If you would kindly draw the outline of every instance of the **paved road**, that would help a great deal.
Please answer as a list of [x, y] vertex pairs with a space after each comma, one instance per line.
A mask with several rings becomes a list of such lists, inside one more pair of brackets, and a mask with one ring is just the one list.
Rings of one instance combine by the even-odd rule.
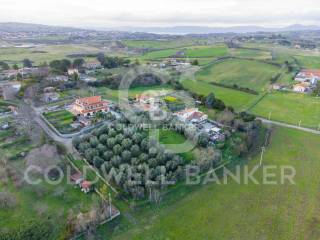
[[270, 120], [258, 117], [257, 119], [261, 120], [263, 123], [267, 124], [271, 124], [283, 127], [295, 129], [306, 132], [320, 135], [320, 131], [315, 130], [313, 129], [302, 127], [301, 127], [294, 125], [284, 123]]

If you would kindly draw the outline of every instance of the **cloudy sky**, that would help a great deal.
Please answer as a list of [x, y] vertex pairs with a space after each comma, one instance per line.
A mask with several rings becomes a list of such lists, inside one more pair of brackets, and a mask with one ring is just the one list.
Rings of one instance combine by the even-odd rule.
[[145, 26], [184, 26], [188, 25], [207, 26], [261, 25], [262, 26], [284, 26], [292, 24], [312, 24], [320, 25], [320, 0], [162, 0], [158, 1], [152, 0], [55, 0], [0, 0], [0, 22], [23, 22], [70, 26], [87, 27], [92, 27]]

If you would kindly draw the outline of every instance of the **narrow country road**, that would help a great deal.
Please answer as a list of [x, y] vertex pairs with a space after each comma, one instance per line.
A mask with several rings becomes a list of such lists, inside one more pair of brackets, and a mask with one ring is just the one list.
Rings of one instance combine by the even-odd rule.
[[289, 128], [295, 129], [306, 132], [320, 135], [320, 131], [315, 130], [313, 129], [302, 127], [301, 127], [294, 125], [289, 124], [275, 121], [270, 120], [259, 117], [257, 119], [262, 121], [265, 124], [270, 124], [279, 126]]

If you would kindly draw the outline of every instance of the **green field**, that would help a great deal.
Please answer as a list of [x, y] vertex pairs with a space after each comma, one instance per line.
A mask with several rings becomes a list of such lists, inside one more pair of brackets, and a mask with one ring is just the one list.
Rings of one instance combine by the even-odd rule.
[[136, 48], [141, 48], [158, 49], [162, 49], [175, 48], [183, 46], [192, 45], [196, 43], [194, 42], [200, 42], [198, 41], [191, 40], [185, 39], [183, 39], [179, 41], [163, 40], [154, 40], [156, 41], [148, 40], [126, 40], [122, 41], [126, 46]]
[[190, 90], [190, 91], [198, 93], [198, 94], [207, 95], [212, 92], [214, 93], [216, 97], [224, 101], [226, 105], [231, 106], [236, 110], [239, 111], [244, 110], [250, 106], [258, 97], [258, 96], [239, 91], [231, 89], [215, 86], [209, 83], [200, 81], [184, 80], [182, 83], [184, 87]]
[[198, 58], [205, 57], [203, 58], [210, 57], [214, 58], [226, 56], [228, 54], [228, 50], [227, 46], [223, 45], [218, 45], [216, 46], [204, 46], [188, 48], [185, 51], [186, 58], [187, 57], [191, 58], [200, 57]]
[[0, 209], [0, 220], [1, 230], [19, 228], [22, 223], [35, 219], [43, 217], [40, 212], [45, 215], [49, 215], [57, 221], [56, 229], [53, 229], [52, 232], [60, 232], [62, 231], [67, 219], [67, 214], [70, 209], [78, 209], [84, 212], [88, 211], [92, 205], [93, 202], [90, 195], [89, 196], [85, 194], [78, 189], [71, 185], [67, 185], [65, 181], [59, 185], [51, 185], [43, 183], [39, 185], [35, 186], [26, 185], [18, 189], [11, 183], [10, 183], [5, 186], [0, 183], [0, 191], [7, 191], [13, 194], [17, 201], [17, 205], [12, 209]]
[[7, 48], [0, 48], [0, 56], [2, 61], [6, 61], [13, 64], [14, 63], [21, 64], [22, 59], [28, 58], [36, 64], [39, 64], [45, 62], [49, 62], [53, 60], [58, 59], [67, 58], [67, 55], [72, 54], [82, 54], [97, 53], [102, 50], [98, 48], [87, 45], [79, 44], [69, 44], [67, 45], [57, 45], [39, 46], [31, 48], [17, 48], [13, 47]]
[[265, 89], [270, 83], [271, 78], [278, 74], [280, 72], [280, 68], [272, 65], [257, 61], [246, 60], [242, 59], [230, 59], [218, 62], [207, 66], [198, 72], [196, 75], [197, 80], [209, 82], [215, 82], [225, 84], [230, 86], [235, 84], [239, 86], [249, 88], [258, 91]]
[[[241, 240], [270, 239], [288, 240], [293, 239], [320, 239], [319, 222], [320, 222], [319, 191], [320, 180], [317, 173], [320, 166], [320, 162], [318, 161], [320, 140], [319, 136], [288, 129], [276, 129], [273, 134], [270, 145], [266, 150], [263, 161], [265, 166], [272, 165], [279, 167], [283, 165], [291, 165], [296, 169], [295, 185], [257, 185], [251, 182], [247, 184], [239, 184], [231, 179], [225, 186], [212, 183], [195, 189], [185, 195], [179, 191], [173, 192], [164, 200], [160, 206], [148, 207], [131, 212], [121, 217], [119, 225], [115, 228], [111, 236], [103, 239], [143, 239], [147, 240], [166, 239], [183, 239], [187, 240], [200, 239], [237, 239]], [[248, 162], [250, 168], [259, 163], [259, 157]], [[254, 176], [261, 181], [262, 175], [262, 170], [258, 170]], [[279, 168], [274, 172], [279, 176], [280, 170]], [[271, 181], [280, 177], [271, 178]]]
[[60, 111], [56, 111], [45, 113], [44, 115], [46, 118], [59, 132], [64, 133], [69, 133], [73, 131], [72, 127], [69, 125], [71, 124], [75, 121], [73, 121], [73, 116], [69, 111], [63, 110], [58, 110]]
[[298, 61], [299, 65], [304, 68], [319, 69], [320, 69], [320, 56], [295, 56], [295, 57]]
[[265, 51], [252, 49], [238, 48], [234, 48], [236, 49], [230, 49], [229, 51], [231, 55], [235, 57], [246, 58], [263, 59], [271, 59], [271, 54], [269, 51]]
[[196, 46], [184, 48], [178, 48], [168, 49], [156, 51], [149, 52], [143, 55], [142, 59], [148, 60], [152, 60], [164, 58], [168, 58], [175, 55], [178, 52], [183, 52], [184, 54], [185, 55], [179, 57], [186, 58], [184, 57], [191, 58], [215, 58], [225, 56], [228, 54], [228, 48], [224, 45], [216, 45], [214, 46]]
[[271, 111], [271, 120], [274, 120], [288, 123], [298, 125], [301, 119], [301, 126], [309, 127], [314, 128], [318, 128], [320, 123], [320, 99], [318, 98], [303, 94], [287, 93], [278, 92], [274, 92], [269, 94], [250, 111], [255, 114], [263, 117], [268, 118]]

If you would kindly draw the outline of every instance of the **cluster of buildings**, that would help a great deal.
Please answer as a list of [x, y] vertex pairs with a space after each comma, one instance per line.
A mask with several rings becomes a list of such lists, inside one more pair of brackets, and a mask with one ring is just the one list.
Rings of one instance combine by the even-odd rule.
[[25, 68], [16, 69], [4, 70], [0, 72], [0, 80], [9, 80], [15, 78], [19, 77], [17, 76], [19, 75], [23, 78], [25, 78], [31, 76], [47, 76], [49, 73], [49, 68], [47, 67], [33, 67], [29, 68], [25, 67]]
[[156, 63], [152, 65], [153, 67], [166, 68], [170, 67], [173, 68], [178, 71], [182, 71], [182, 70], [190, 67], [191, 65], [191, 63], [187, 62], [184, 61], [186, 60], [178, 60], [174, 58], [170, 58], [158, 64], [156, 64]]
[[320, 70], [302, 70], [296, 75], [295, 80], [297, 82], [299, 82], [293, 86], [293, 91], [302, 93], [304, 92], [308, 92], [314, 88], [319, 80], [320, 80]]
[[196, 127], [199, 132], [203, 132], [209, 135], [210, 141], [213, 144], [218, 141], [223, 141], [225, 140], [225, 136], [222, 131], [220, 127], [216, 122], [209, 120], [207, 115], [200, 111], [196, 108], [189, 108], [172, 114], [175, 116], [182, 122], [186, 124], [191, 124]]

